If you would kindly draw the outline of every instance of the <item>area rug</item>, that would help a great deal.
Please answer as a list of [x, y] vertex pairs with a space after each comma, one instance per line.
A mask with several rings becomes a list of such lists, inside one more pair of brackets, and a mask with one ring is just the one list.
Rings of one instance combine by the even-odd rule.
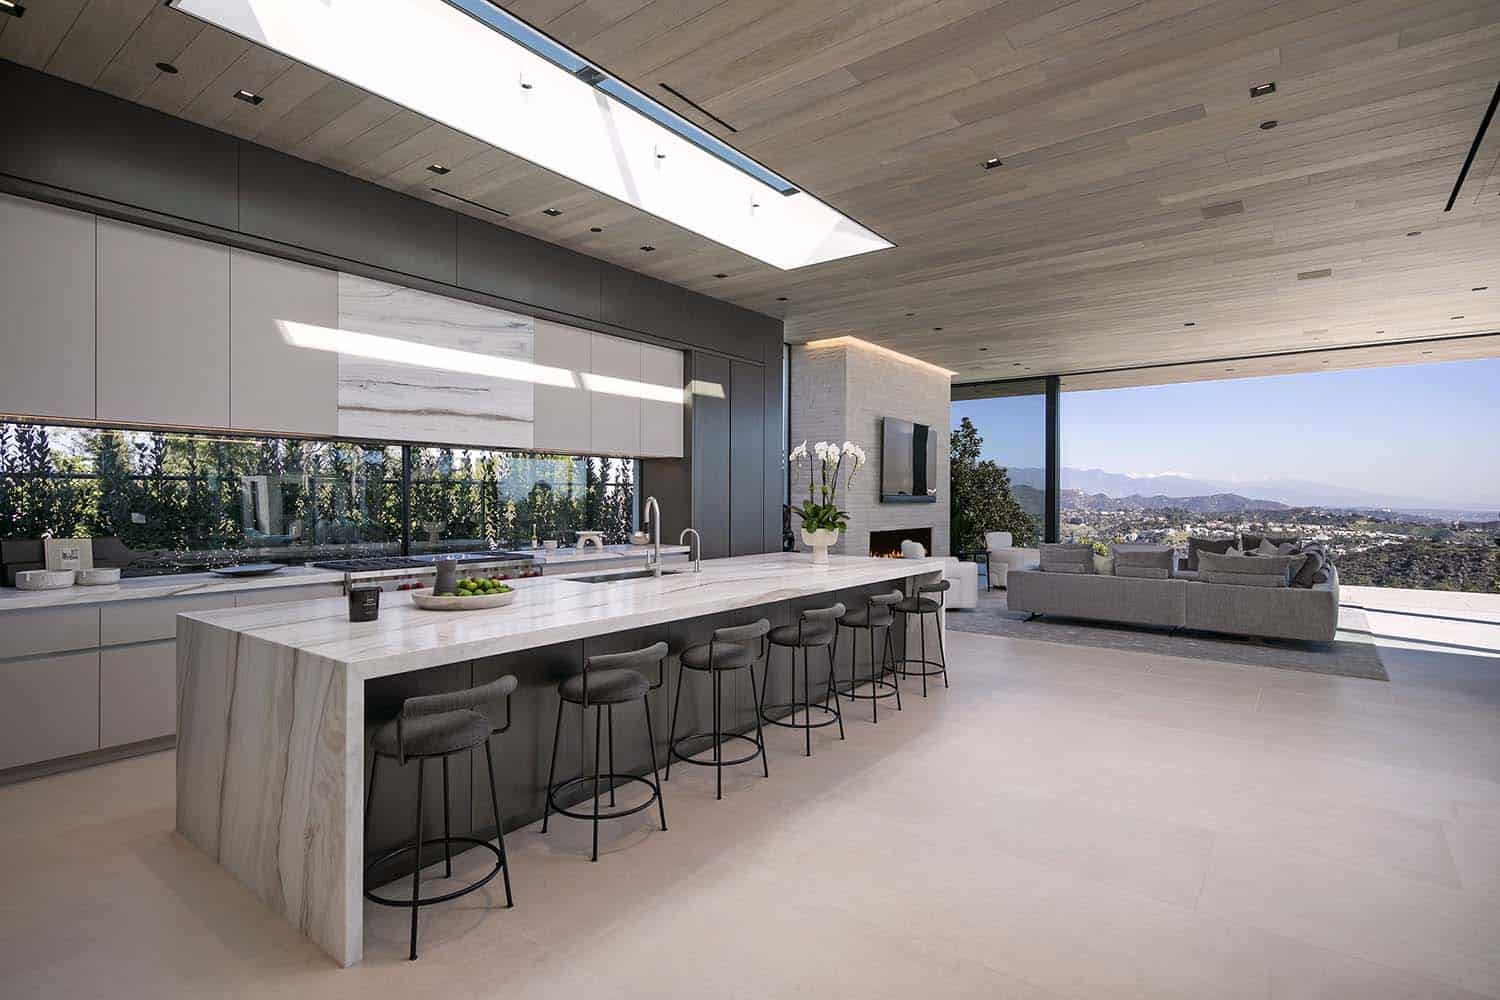
[[1025, 612], [1008, 611], [1001, 595], [987, 595], [977, 611], [951, 611], [947, 616], [948, 629], [958, 631], [1266, 667], [1384, 681], [1390, 680], [1373, 641], [1368, 636], [1369, 622], [1361, 610], [1345, 606], [1340, 610], [1340, 628], [1334, 641], [1328, 643], [1267, 639], [1258, 642], [1208, 633], [1144, 628], [1044, 616], [1028, 620]]

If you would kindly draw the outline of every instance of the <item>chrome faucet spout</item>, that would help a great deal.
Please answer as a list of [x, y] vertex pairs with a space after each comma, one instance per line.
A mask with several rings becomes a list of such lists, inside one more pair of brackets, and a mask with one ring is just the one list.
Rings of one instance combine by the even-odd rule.
[[690, 527], [683, 529], [679, 537], [679, 544], [684, 544], [689, 534], [693, 537], [695, 544], [689, 548], [694, 557], [694, 573], [701, 573], [701, 550], [702, 546], [701, 537], [696, 529]]
[[652, 550], [648, 560], [648, 567], [653, 570], [654, 576], [658, 577], [662, 575], [661, 552], [661, 513], [658, 501], [654, 496], [648, 496], [644, 508], [644, 518], [651, 533], [652, 543]]

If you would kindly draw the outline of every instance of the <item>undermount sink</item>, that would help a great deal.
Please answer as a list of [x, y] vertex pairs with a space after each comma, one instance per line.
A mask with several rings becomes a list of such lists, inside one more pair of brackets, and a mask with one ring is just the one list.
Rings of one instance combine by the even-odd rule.
[[[657, 575], [652, 569], [635, 570], [570, 577], [574, 582], [597, 583], [604, 583], [619, 582], [651, 578]], [[664, 569], [661, 574], [663, 576], [676, 575], [685, 571], [681, 570], [668, 570]]]

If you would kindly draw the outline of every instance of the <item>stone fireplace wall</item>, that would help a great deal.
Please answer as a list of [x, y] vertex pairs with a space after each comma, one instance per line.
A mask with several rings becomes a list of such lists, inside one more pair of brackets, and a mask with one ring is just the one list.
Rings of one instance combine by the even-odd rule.
[[[790, 432], [793, 445], [805, 440], [853, 441], [866, 449], [869, 463], [857, 473], [844, 507], [850, 514], [849, 529], [833, 552], [863, 556], [869, 552], [869, 532], [878, 529], [932, 528], [934, 555], [949, 553], [949, 467], [946, 444], [950, 426], [950, 378], [938, 370], [853, 341], [839, 340], [812, 346], [793, 346], [790, 367]], [[937, 503], [931, 504], [880, 503], [881, 418], [888, 416], [928, 424], [940, 439]], [[794, 505], [807, 497], [806, 466], [799, 479], [794, 468], [791, 495]]]

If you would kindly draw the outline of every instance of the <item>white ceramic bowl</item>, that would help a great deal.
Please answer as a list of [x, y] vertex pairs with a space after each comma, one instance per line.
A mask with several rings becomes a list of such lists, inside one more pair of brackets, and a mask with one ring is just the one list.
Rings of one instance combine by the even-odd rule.
[[76, 571], [76, 582], [83, 586], [100, 586], [118, 584], [121, 578], [121, 570], [117, 568], [94, 568], [92, 569]]
[[73, 586], [75, 581], [75, 571], [71, 570], [61, 571], [34, 570], [17, 572], [16, 577], [16, 589], [31, 591], [61, 589]]
[[513, 589], [507, 592], [492, 595], [470, 596], [460, 596], [454, 595], [434, 596], [430, 588], [410, 591], [412, 601], [419, 609], [442, 611], [458, 611], [488, 609], [501, 607], [511, 604], [517, 596], [517, 591]]

